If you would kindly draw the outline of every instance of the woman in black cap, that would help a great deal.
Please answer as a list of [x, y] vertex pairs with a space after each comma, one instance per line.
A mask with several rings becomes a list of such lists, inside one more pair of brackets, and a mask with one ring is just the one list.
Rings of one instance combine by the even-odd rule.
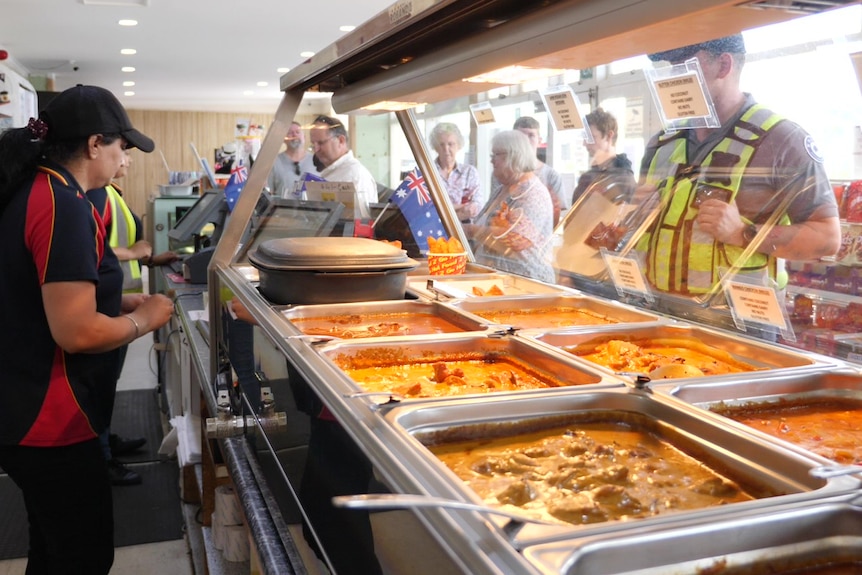
[[136, 147], [148, 153], [154, 149], [153, 141], [133, 128], [122, 105], [108, 90], [78, 85], [56, 96], [39, 116], [23, 128], [9, 130], [0, 135], [0, 269], [0, 318], [4, 327], [0, 332], [0, 465], [22, 491], [28, 515], [30, 539], [27, 575], [77, 573], [108, 574], [113, 561], [113, 518], [111, 492], [106, 463], [97, 438], [105, 424], [103, 407], [115, 392], [118, 348], [168, 322], [174, 306], [163, 294], [129, 300], [122, 295], [123, 272], [107, 241], [104, 225], [85, 195], [86, 190], [106, 186], [124, 161], [125, 148]]

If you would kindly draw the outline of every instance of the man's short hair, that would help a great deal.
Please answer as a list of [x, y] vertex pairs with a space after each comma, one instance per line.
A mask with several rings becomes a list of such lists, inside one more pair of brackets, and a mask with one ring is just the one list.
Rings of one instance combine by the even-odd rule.
[[318, 115], [313, 122], [314, 125], [322, 124], [327, 126], [331, 136], [345, 136], [345, 139], [349, 141], [349, 137], [345, 127], [338, 119], [323, 115]]
[[745, 42], [741, 34], [737, 34], [669, 50], [647, 55], [652, 62], [666, 61], [675, 63], [682, 62], [691, 58], [699, 51], [704, 51], [716, 55], [724, 53], [737, 54], [746, 54]]
[[538, 121], [534, 118], [530, 116], [522, 116], [514, 121], [513, 129], [517, 130], [522, 129], [527, 129], [540, 130], [540, 125]]
[[597, 130], [605, 137], [608, 133], [613, 132], [612, 144], [616, 144], [618, 133], [618, 124], [616, 118], [601, 107], [598, 107], [594, 110], [586, 115], [586, 121], [588, 126]]

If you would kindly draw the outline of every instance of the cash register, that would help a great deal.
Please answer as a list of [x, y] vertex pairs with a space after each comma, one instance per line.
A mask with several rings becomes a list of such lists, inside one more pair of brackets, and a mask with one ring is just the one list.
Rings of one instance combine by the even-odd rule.
[[208, 190], [203, 193], [195, 203], [185, 213], [168, 233], [170, 239], [179, 243], [188, 243], [193, 240], [194, 244], [194, 252], [171, 264], [171, 268], [177, 273], [182, 273], [183, 277], [191, 283], [207, 283], [207, 269], [217, 243], [224, 228], [228, 215], [228, 206], [222, 190]]

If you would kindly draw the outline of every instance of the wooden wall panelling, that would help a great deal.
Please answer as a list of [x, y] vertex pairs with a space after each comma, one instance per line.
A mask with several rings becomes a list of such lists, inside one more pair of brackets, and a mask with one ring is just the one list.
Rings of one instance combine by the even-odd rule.
[[164, 155], [170, 169], [176, 171], [200, 171], [200, 167], [195, 158], [189, 144], [194, 143], [199, 153], [212, 164], [214, 163], [214, 150], [228, 142], [235, 141], [235, 127], [237, 119], [246, 119], [267, 129], [274, 119], [274, 114], [257, 114], [136, 110], [130, 109], [128, 113], [133, 125], [142, 132], [153, 139], [156, 144], [154, 152], [147, 154], [136, 150], [132, 150], [132, 164], [127, 176], [118, 182], [131, 209], [146, 221], [148, 200], [158, 194], [158, 185], [168, 183], [168, 174], [162, 161], [160, 151]]

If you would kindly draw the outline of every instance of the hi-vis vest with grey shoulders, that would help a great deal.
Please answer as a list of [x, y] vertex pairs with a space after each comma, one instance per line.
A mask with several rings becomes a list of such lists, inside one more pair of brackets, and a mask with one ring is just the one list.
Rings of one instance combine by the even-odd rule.
[[[757, 252], [743, 262], [738, 262], [744, 248], [721, 243], [700, 229], [695, 221], [698, 211], [696, 199], [698, 187], [720, 193], [727, 202], [733, 201], [739, 191], [744, 174], [764, 136], [784, 118], [757, 104], [746, 111], [727, 134], [699, 164], [687, 165], [687, 139], [682, 132], [665, 133], [660, 136], [658, 149], [650, 164], [646, 184], [655, 186], [662, 199], [662, 209], [652, 229], [638, 240], [637, 250], [645, 254], [647, 279], [657, 290], [688, 295], [702, 294], [709, 291], [720, 278], [722, 271], [739, 264], [740, 274], [765, 280], [770, 278], [778, 288], [786, 286], [786, 273], [776, 258]], [[784, 214], [778, 223], [785, 225], [791, 223]], [[745, 223], [753, 223], [743, 217]]]

